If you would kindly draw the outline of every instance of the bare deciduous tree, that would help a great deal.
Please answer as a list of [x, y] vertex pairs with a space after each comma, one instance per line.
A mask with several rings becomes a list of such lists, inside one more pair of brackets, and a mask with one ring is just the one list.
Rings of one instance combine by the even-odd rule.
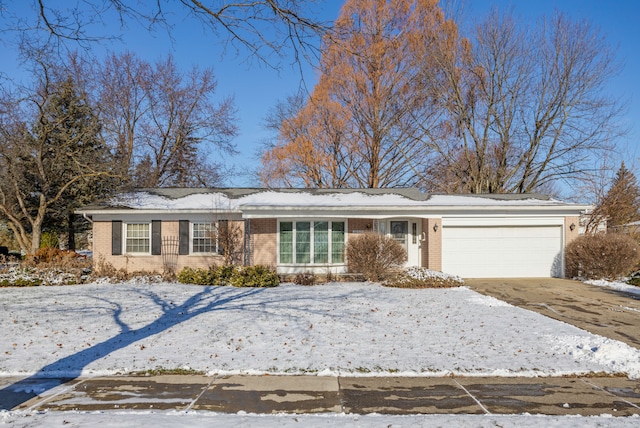
[[177, 1], [161, 0], [150, 2], [132, 2], [125, 0], [86, 0], [69, 4], [53, 0], [30, 0], [27, 5], [0, 0], [0, 32], [12, 32], [38, 39], [45, 43], [72, 42], [86, 45], [107, 39], [119, 39], [120, 33], [101, 34], [100, 30], [108, 19], [115, 21], [124, 29], [132, 25], [138, 25], [150, 31], [165, 30], [170, 34], [179, 19], [189, 18], [216, 37], [216, 43], [223, 41], [236, 51], [248, 50], [252, 56], [269, 65], [274, 65], [273, 56], [282, 56], [292, 48], [297, 58], [304, 55], [314, 55], [317, 36], [327, 30], [327, 26], [315, 18], [315, 0], [241, 0], [230, 2], [219, 0], [181, 0]]
[[149, 64], [131, 53], [110, 55], [102, 67], [96, 67], [94, 73], [99, 76], [100, 85], [96, 88], [100, 117], [104, 125], [103, 134], [113, 153], [125, 182], [138, 187], [195, 186], [212, 186], [221, 182], [221, 164], [208, 160], [208, 155], [216, 151], [222, 154], [230, 154], [236, 151], [230, 140], [236, 135], [235, 112], [232, 99], [228, 98], [218, 103], [214, 100], [217, 84], [211, 68], [200, 71], [196, 66], [185, 74], [179, 70], [171, 56], [154, 64]]
[[141, 127], [142, 159], [136, 172], [136, 184], [141, 187], [189, 186], [209, 186], [220, 179], [215, 177], [215, 169], [207, 167], [207, 163], [203, 161], [207, 153], [204, 143], [225, 153], [234, 153], [234, 147], [229, 140], [237, 134], [235, 123], [235, 110], [232, 99], [228, 98], [218, 104], [212, 99], [217, 85], [212, 69], [199, 70], [196, 66], [184, 77], [170, 56], [167, 60], [156, 63], [151, 74], [152, 81], [148, 86], [148, 114]]
[[446, 133], [437, 133], [428, 143], [434, 154], [428, 160], [425, 186], [428, 190], [480, 193], [522, 193], [536, 191], [558, 180], [570, 181], [583, 178], [591, 172], [592, 159], [611, 149], [613, 140], [621, 133], [614, 120], [620, 111], [620, 102], [603, 94], [604, 86], [618, 70], [612, 50], [598, 31], [586, 22], [572, 22], [560, 14], [551, 19], [541, 20], [537, 26], [530, 28], [507, 15], [503, 16], [495, 11], [477, 28], [470, 57], [461, 52], [452, 57], [449, 49], [436, 57], [446, 76], [440, 85], [442, 106], [447, 111], [447, 120], [440, 125]]

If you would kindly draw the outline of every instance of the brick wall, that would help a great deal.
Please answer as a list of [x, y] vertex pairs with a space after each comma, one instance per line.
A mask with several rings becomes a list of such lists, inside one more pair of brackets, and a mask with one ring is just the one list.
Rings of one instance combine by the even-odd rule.
[[[111, 221], [93, 223], [93, 252], [94, 268], [99, 271], [107, 267], [112, 267], [118, 270], [125, 270], [129, 272], [143, 271], [148, 272], [163, 273], [170, 267], [175, 269], [175, 273], [179, 273], [184, 267], [203, 268], [223, 264], [224, 260], [223, 256], [210, 254], [202, 255], [195, 254], [183, 255], [177, 255], [177, 248], [167, 251], [169, 247], [163, 246], [163, 255], [112, 255], [112, 225]], [[177, 240], [179, 235], [179, 221], [162, 221], [162, 239], [173, 238]]]
[[353, 219], [348, 219], [348, 236], [352, 235], [357, 232], [359, 233], [372, 231], [373, 220], [369, 219], [363, 219], [359, 218], [355, 219], [351, 218]]
[[[422, 219], [422, 230], [426, 239], [427, 240], [422, 242], [422, 267], [438, 271], [442, 271], [442, 222], [440, 218]], [[434, 231], [434, 226], [437, 225], [438, 227], [437, 231]]]
[[[565, 235], [565, 246], [567, 245], [579, 236], [579, 216], [567, 216], [564, 223]], [[575, 225], [573, 232], [571, 229], [571, 224]]]
[[256, 265], [277, 266], [277, 219], [254, 219], [250, 220], [251, 248], [251, 259], [250, 264]]

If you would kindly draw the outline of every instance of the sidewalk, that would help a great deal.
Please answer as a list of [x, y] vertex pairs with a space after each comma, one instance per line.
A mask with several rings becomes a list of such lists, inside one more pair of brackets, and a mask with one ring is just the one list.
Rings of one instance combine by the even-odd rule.
[[[265, 414], [280, 413], [304, 414], [325, 413], [368, 414], [373, 413], [400, 415], [417, 414], [493, 414], [596, 415], [609, 414], [615, 416], [640, 415], [640, 380], [632, 380], [622, 377], [525, 378], [487, 377], [449, 377], [445, 378], [282, 376], [249, 376], [237, 375], [221, 377], [163, 375], [159, 376], [125, 376], [82, 378], [66, 381], [59, 379], [39, 379], [18, 383], [21, 378], [0, 378], [0, 407], [13, 410], [44, 411], [147, 410], [210, 411], [224, 413], [244, 412]], [[47, 391], [39, 396], [38, 391]]]

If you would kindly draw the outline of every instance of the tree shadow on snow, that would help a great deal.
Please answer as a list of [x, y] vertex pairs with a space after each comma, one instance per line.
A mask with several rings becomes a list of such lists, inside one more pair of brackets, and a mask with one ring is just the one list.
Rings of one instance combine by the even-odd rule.
[[204, 287], [201, 291], [190, 297], [183, 304], [177, 304], [164, 300], [154, 292], [140, 292], [152, 300], [162, 311], [161, 315], [154, 321], [142, 327], [133, 329], [120, 319], [123, 312], [122, 306], [102, 298], [96, 298], [114, 305], [113, 317], [120, 330], [118, 334], [100, 343], [93, 345], [74, 354], [62, 358], [41, 368], [37, 373], [0, 389], [0, 410], [10, 410], [51, 389], [80, 377], [84, 368], [93, 362], [105, 357], [115, 351], [125, 348], [134, 343], [159, 333], [190, 319], [207, 312], [233, 309], [230, 303], [261, 293], [265, 289], [256, 289], [242, 290], [218, 287]]

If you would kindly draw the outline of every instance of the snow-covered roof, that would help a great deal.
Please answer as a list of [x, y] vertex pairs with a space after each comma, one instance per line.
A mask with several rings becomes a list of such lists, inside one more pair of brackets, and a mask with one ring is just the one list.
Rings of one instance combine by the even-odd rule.
[[587, 206], [573, 206], [540, 194], [503, 194], [481, 195], [461, 194], [453, 195], [421, 193], [417, 188], [387, 189], [260, 189], [244, 188], [222, 189], [143, 189], [118, 195], [103, 205], [86, 207], [78, 212], [90, 214], [128, 210], [157, 211], [203, 211], [258, 212], [288, 210], [307, 211], [320, 208], [344, 211], [355, 211], [372, 210], [385, 211], [402, 209], [413, 211], [421, 209], [455, 208], [475, 207], [479, 209], [488, 208], [534, 208], [571, 207], [581, 210]]

